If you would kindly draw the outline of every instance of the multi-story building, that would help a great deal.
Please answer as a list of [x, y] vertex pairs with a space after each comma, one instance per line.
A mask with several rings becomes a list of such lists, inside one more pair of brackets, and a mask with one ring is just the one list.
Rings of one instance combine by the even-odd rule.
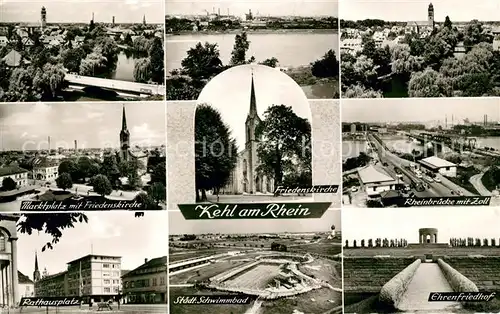
[[18, 188], [23, 187], [28, 185], [28, 170], [22, 168], [17, 166], [6, 166], [4, 167], [0, 167], [0, 184], [2, 184], [3, 180], [7, 178], [9, 178], [13, 179], [16, 183]]
[[51, 181], [55, 181], [58, 175], [58, 162], [47, 158], [35, 158], [33, 161], [33, 178], [37, 180]]
[[38, 281], [35, 282], [35, 296], [81, 296], [94, 302], [106, 301], [114, 298], [119, 295], [121, 288], [121, 257], [101, 255], [94, 255], [90, 254], [70, 262], [69, 261], [67, 270], [61, 273], [54, 275], [43, 277]]
[[52, 275], [45, 275], [39, 280], [35, 282], [35, 296], [40, 297], [52, 297], [63, 296], [67, 295], [67, 287], [65, 277], [66, 279], [66, 270]]
[[123, 295], [125, 303], [163, 303], [167, 303], [167, 255], [149, 260], [146, 258], [144, 264], [122, 276], [123, 286]]
[[34, 285], [34, 281], [32, 281], [29, 277], [25, 275], [20, 272], [18, 272], [19, 284], [19, 296], [20, 298], [27, 297], [33, 297], [35, 294]]

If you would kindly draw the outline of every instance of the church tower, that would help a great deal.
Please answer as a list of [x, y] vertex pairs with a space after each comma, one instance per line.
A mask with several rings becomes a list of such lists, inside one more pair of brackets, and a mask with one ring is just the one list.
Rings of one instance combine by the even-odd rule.
[[434, 28], [434, 8], [432, 3], [430, 3], [428, 7], [428, 23], [429, 27]]
[[128, 160], [128, 153], [130, 146], [130, 133], [128, 129], [127, 130], [127, 125], [125, 107], [123, 104], [122, 119], [122, 125], [120, 133], [120, 150], [121, 154], [120, 154], [123, 159], [124, 160]]
[[43, 32], [46, 27], [46, 9], [47, 8], [43, 7], [41, 9], [41, 31]]
[[34, 282], [40, 281], [41, 277], [38, 264], [37, 254], [35, 251], [35, 264], [33, 276]]
[[259, 141], [255, 133], [256, 128], [261, 121], [258, 115], [257, 110], [255, 90], [254, 81], [253, 71], [252, 69], [251, 80], [250, 101], [250, 105], [249, 112], [247, 116], [245, 124], [246, 134], [246, 140], [245, 149], [247, 152], [247, 156], [246, 169], [243, 170], [247, 172], [246, 173], [245, 179], [248, 184], [245, 192], [254, 193], [256, 192], [256, 187], [255, 183], [256, 177], [256, 169], [258, 165], [257, 150], [257, 145]]

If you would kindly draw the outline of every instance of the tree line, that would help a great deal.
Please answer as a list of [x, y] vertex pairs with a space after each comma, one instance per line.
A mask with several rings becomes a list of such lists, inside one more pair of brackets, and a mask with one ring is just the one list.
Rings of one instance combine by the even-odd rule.
[[[466, 238], [450, 238], [449, 244], [453, 247], [496, 247], [496, 239], [494, 238], [489, 239], [487, 238], [482, 239], [480, 238], [468, 237]], [[500, 238], [499, 240], [499, 246], [500, 244]]]
[[[392, 97], [469, 97], [498, 96], [500, 92], [500, 51], [492, 49], [493, 36], [487, 33], [482, 23], [476, 20], [471, 21], [463, 30], [458, 30], [447, 17], [445, 23], [441, 26], [433, 29], [429, 36], [423, 37], [418, 33], [409, 33], [398, 43], [389, 48], [389, 45], [379, 47], [370, 34], [363, 37], [361, 50], [354, 55], [344, 52], [341, 56], [342, 91], [345, 98], [376, 98], [385, 96]], [[464, 51], [461, 57], [455, 56], [456, 48], [462, 43]]]
[[[255, 63], [257, 60], [252, 56], [247, 59], [247, 54], [250, 44], [246, 31], [240, 34], [235, 35], [235, 40], [229, 64], [224, 65], [220, 57], [220, 51], [217, 43], [212, 44], [208, 42], [203, 43], [199, 42], [187, 51], [187, 55], [181, 62], [181, 68], [172, 70], [167, 77], [166, 81], [167, 89], [167, 100], [192, 100], [197, 99], [203, 88], [212, 78], [224, 71], [234, 66]], [[300, 85], [302, 80], [304, 80], [303, 76], [310, 78], [312, 77], [314, 81], [321, 79], [330, 79], [337, 80], [339, 75], [339, 62], [333, 50], [329, 50], [322, 58], [311, 63], [308, 70], [311, 73], [300, 75], [294, 75], [290, 76]], [[279, 59], [272, 57], [259, 62], [259, 64], [275, 68], [279, 63]]]
[[402, 238], [400, 239], [393, 239], [383, 238], [385, 239], [379, 238], [373, 239], [369, 238], [365, 243], [365, 238], [358, 242], [357, 240], [352, 240], [349, 246], [349, 240], [345, 240], [345, 248], [378, 248], [382, 247], [387, 248], [406, 247], [408, 244], [407, 240]]

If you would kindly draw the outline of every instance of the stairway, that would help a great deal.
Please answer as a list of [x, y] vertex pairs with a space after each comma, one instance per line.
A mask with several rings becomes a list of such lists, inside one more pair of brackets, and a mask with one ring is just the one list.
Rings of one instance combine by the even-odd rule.
[[458, 302], [429, 302], [428, 299], [430, 292], [454, 292], [437, 263], [425, 262], [426, 263], [421, 263], [416, 272], [405, 293], [399, 303], [398, 308], [403, 311], [434, 311], [455, 310], [461, 308], [461, 304]]

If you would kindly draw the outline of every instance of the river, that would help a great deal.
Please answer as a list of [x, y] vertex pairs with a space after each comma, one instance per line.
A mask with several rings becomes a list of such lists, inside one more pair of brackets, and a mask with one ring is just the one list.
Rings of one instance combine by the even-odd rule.
[[129, 81], [134, 82], [134, 71], [135, 63], [139, 58], [134, 56], [131, 54], [127, 54], [123, 51], [120, 51], [118, 55], [117, 63], [115, 71], [112, 72], [110, 78], [113, 79], [125, 81]]
[[[274, 57], [277, 58], [281, 67], [295, 67], [307, 65], [316, 60], [320, 59], [328, 50], [333, 49], [336, 51], [337, 58], [339, 58], [339, 51], [338, 34], [334, 33], [294, 32], [288, 33], [248, 33], [248, 39], [251, 43], [247, 54], [247, 58], [254, 56], [258, 62]], [[181, 62], [187, 55], [187, 51], [199, 42], [217, 43], [220, 51], [221, 61], [225, 64], [229, 63], [234, 44], [235, 34], [191, 34], [187, 35], [167, 36], [166, 45], [167, 62], [166, 67], [167, 73], [174, 69], [181, 68]]]

